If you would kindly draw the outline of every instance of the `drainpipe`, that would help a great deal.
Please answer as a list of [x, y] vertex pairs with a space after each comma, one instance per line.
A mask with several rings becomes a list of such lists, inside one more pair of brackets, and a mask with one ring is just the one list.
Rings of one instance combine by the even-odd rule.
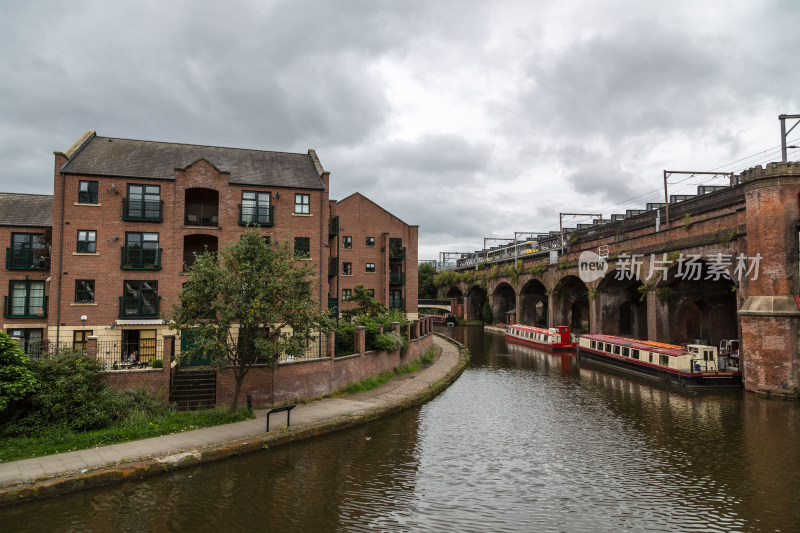
[[58, 275], [58, 290], [56, 302], [57, 307], [56, 312], [57, 327], [56, 334], [56, 343], [58, 343], [60, 339], [60, 327], [61, 305], [63, 266], [62, 262], [63, 258], [64, 215], [65, 201], [65, 175], [59, 170], [62, 179], [61, 186], [61, 202], [59, 232], [59, 259], [58, 264], [59, 268]]

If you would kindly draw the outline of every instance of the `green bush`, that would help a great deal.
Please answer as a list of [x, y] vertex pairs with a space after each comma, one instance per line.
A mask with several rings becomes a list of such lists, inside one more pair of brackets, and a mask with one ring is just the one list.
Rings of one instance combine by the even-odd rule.
[[77, 431], [82, 431], [107, 427], [126, 413], [125, 397], [110, 388], [99, 379], [100, 363], [78, 352], [65, 352], [50, 357], [31, 361], [30, 366], [39, 384], [36, 394], [29, 395], [21, 405], [17, 418], [4, 428], [3, 433], [15, 435], [30, 435], [60, 427]]
[[28, 367], [28, 357], [20, 348], [16, 342], [5, 333], [0, 330], [0, 417], [11, 402], [21, 400], [34, 391], [37, 383], [34, 375]]
[[149, 367], [152, 368], [162, 368], [163, 366], [163, 360], [161, 359], [154, 359], [149, 362]]

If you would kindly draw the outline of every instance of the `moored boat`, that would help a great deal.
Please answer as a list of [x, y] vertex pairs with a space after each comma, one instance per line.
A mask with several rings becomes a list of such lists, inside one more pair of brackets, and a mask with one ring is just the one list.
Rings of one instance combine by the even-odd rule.
[[553, 328], [546, 329], [523, 325], [515, 324], [506, 327], [506, 341], [552, 350], [574, 350], [577, 344], [571, 341], [570, 326], [557, 326]]
[[589, 334], [579, 336], [578, 357], [597, 361], [612, 366], [631, 371], [644, 376], [660, 379], [691, 387], [741, 386], [742, 380], [737, 358], [719, 355], [717, 349], [713, 346], [697, 344], [690, 344], [685, 347], [663, 343], [606, 335]]

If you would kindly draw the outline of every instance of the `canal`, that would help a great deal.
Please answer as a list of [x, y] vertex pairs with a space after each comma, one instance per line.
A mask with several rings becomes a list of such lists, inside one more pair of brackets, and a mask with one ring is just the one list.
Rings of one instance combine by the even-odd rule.
[[0, 509], [1, 531], [533, 531], [800, 531], [800, 407], [794, 402], [768, 400], [740, 391], [690, 394], [575, 362], [575, 358], [505, 344], [503, 337], [470, 326], [448, 330], [471, 349], [471, 365], [449, 389], [422, 407], [354, 429], [276, 449], [146, 479]]

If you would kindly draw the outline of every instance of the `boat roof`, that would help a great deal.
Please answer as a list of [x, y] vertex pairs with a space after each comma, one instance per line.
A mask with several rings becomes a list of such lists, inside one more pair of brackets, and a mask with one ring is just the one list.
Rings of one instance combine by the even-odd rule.
[[624, 346], [646, 351], [676, 356], [688, 354], [687, 350], [680, 346], [652, 341], [626, 338], [617, 336], [598, 334], [587, 334], [580, 337]]
[[530, 331], [540, 333], [553, 334], [557, 332], [553, 329], [541, 328], [519, 324], [514, 324], [507, 327], [510, 327]]

